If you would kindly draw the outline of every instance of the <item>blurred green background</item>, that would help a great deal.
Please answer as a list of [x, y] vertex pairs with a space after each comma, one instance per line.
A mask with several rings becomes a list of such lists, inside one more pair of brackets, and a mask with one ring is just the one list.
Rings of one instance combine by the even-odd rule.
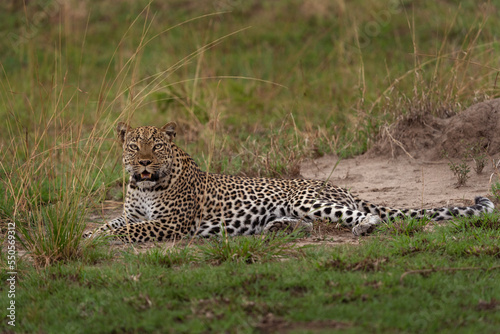
[[[28, 155], [45, 153], [78, 137], [104, 140], [92, 154], [99, 159], [94, 162], [106, 187], [121, 183], [120, 150], [115, 143], [113, 131], [117, 121], [126, 120], [133, 126], [163, 124], [175, 120], [179, 125], [178, 144], [194, 156], [203, 169], [239, 174], [283, 177], [298, 176], [302, 159], [335, 153], [345, 157], [363, 153], [376, 138], [380, 126], [412, 113], [432, 113], [446, 118], [474, 102], [498, 96], [500, 6], [497, 2], [458, 1], [314, 0], [247, 1], [239, 0], [191, 1], [82, 0], [13, 0], [0, 3], [1, 71], [0, 136], [4, 169], [10, 170], [25, 163]], [[51, 156], [50, 163], [57, 167], [79, 159], [77, 155], [62, 153]], [[61, 171], [54, 167], [55, 179]]]

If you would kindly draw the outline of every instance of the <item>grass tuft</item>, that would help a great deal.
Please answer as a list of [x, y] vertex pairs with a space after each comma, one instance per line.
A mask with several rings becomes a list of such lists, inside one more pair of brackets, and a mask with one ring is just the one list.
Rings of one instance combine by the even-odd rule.
[[491, 191], [496, 200], [497, 204], [499, 204], [500, 202], [500, 182], [497, 181], [491, 185]]
[[235, 238], [229, 237], [224, 232], [221, 237], [208, 239], [205, 244], [198, 246], [200, 252], [205, 260], [211, 263], [220, 264], [226, 262], [249, 263], [266, 262], [292, 256], [299, 254], [299, 251], [296, 246], [295, 241], [303, 235], [295, 231], [291, 233], [274, 233], [262, 235], [237, 237]]
[[464, 186], [469, 178], [470, 178], [470, 168], [467, 162], [467, 158], [466, 156], [462, 157], [462, 158], [459, 163], [453, 161], [449, 158], [448, 157], [446, 153], [444, 155], [449, 161], [448, 165], [450, 169], [455, 177], [457, 181], [457, 182], [456, 186], [459, 187]]
[[474, 144], [469, 147], [469, 155], [472, 160], [473, 160], [474, 164], [473, 168], [477, 175], [481, 174], [487, 162], [487, 144], [485, 144], [485, 140], [484, 138], [480, 138], [478, 142]]
[[476, 230], [500, 230], [500, 213], [496, 212], [491, 213], [480, 216], [464, 217], [459, 217], [455, 219], [451, 222], [452, 230], [459, 232], [465, 231]]
[[499, 161], [495, 161], [495, 159], [492, 159], [492, 163], [494, 171], [490, 176], [491, 190], [492, 194], [496, 200], [496, 204], [500, 204], [500, 159], [497, 160]]
[[402, 219], [397, 219], [393, 221], [384, 222], [379, 226], [377, 227], [376, 231], [381, 234], [385, 234], [393, 236], [412, 236], [423, 231], [426, 227], [431, 221], [429, 218], [425, 217], [417, 219], [409, 217]]
[[472, 246], [466, 250], [466, 253], [471, 255], [478, 256], [490, 256], [498, 258], [500, 258], [500, 246], [496, 245], [481, 245], [479, 246]]
[[141, 262], [153, 265], [156, 265], [169, 268], [174, 266], [178, 266], [195, 262], [199, 261], [199, 256], [197, 256], [196, 252], [193, 248], [188, 246], [181, 247], [173, 247], [166, 249], [158, 248], [154, 248], [144, 253], [138, 255], [138, 258]]

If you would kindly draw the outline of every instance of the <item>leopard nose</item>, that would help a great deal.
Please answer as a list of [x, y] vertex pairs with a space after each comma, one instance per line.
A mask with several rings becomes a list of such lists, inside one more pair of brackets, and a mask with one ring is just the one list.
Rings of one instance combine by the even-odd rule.
[[151, 164], [151, 160], [139, 160], [139, 164], [145, 166], [147, 166]]

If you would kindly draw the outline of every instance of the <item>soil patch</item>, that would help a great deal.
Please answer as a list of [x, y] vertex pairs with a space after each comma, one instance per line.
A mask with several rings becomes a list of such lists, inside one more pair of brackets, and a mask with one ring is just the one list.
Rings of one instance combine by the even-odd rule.
[[500, 99], [495, 99], [476, 104], [450, 118], [442, 119], [429, 114], [408, 116], [392, 125], [383, 129], [377, 142], [365, 155], [371, 158], [379, 157], [394, 158], [405, 155], [420, 160], [434, 161], [442, 159], [444, 151], [450, 158], [461, 158], [465, 156], [472, 146], [479, 144], [485, 149], [490, 156], [500, 153]]
[[321, 321], [321, 320], [306, 322], [289, 322], [280, 317], [278, 317], [271, 313], [269, 313], [263, 317], [256, 327], [259, 333], [287, 333], [300, 331], [300, 332], [304, 331], [311, 333], [329, 331], [337, 331], [347, 329], [352, 326], [346, 322], [340, 322], [332, 320], [327, 320]]
[[332, 184], [343, 187], [362, 198], [377, 204], [400, 208], [428, 208], [442, 206], [455, 206], [472, 205], [475, 196], [490, 196], [490, 177], [495, 171], [489, 162], [481, 175], [472, 171], [466, 185], [459, 188], [456, 187], [456, 179], [450, 169], [447, 160], [441, 160], [432, 162], [410, 159], [402, 156], [395, 159], [388, 159], [384, 157], [372, 158], [365, 156], [349, 159], [341, 160], [335, 169], [333, 169], [338, 160], [336, 156], [326, 156], [316, 160], [307, 162], [303, 166], [301, 173], [305, 178], [325, 180], [329, 180]]

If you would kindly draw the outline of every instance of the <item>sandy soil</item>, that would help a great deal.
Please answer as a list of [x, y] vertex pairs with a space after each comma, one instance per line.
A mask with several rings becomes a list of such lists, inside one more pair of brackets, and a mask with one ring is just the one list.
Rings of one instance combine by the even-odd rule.
[[370, 158], [363, 156], [352, 159], [341, 160], [335, 169], [338, 158], [333, 156], [327, 156], [304, 164], [301, 173], [305, 178], [325, 180], [329, 180], [333, 184], [346, 188], [360, 197], [376, 204], [400, 208], [428, 208], [437, 206], [468, 205], [472, 203], [475, 196], [486, 196], [490, 194], [490, 176], [494, 171], [491, 165], [486, 166], [482, 174], [478, 175], [473, 171], [469, 172], [470, 177], [465, 186], [457, 188], [456, 179], [450, 169], [447, 160], [428, 162], [401, 157], [393, 159], [381, 158]]

